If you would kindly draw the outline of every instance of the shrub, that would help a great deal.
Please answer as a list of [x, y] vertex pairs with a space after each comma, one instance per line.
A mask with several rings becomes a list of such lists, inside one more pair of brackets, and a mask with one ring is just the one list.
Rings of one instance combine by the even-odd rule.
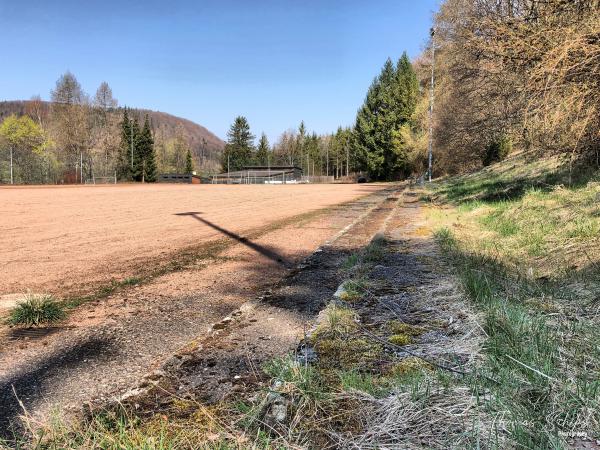
[[512, 149], [512, 143], [511, 138], [504, 134], [499, 137], [492, 140], [485, 149], [485, 153], [483, 159], [483, 165], [487, 166], [495, 162], [502, 161], [511, 153]]
[[46, 323], [50, 323], [58, 321], [64, 318], [66, 314], [62, 306], [50, 295], [34, 295], [28, 294], [24, 301], [18, 304], [10, 313], [9, 322], [14, 325], [37, 326]]

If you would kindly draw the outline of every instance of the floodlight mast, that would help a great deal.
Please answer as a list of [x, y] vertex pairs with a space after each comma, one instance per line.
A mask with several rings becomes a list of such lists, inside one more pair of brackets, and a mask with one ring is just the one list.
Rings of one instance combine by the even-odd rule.
[[133, 174], [134, 160], [134, 152], [133, 133], [133, 123], [130, 123], [130, 137], [131, 157], [131, 166], [132, 172]]
[[435, 43], [434, 39], [435, 33], [435, 28], [432, 27], [430, 30], [431, 42], [431, 72], [430, 91], [429, 114], [429, 131], [428, 154], [428, 179], [430, 183], [432, 179], [432, 158], [433, 136], [433, 116], [434, 96], [435, 54]]

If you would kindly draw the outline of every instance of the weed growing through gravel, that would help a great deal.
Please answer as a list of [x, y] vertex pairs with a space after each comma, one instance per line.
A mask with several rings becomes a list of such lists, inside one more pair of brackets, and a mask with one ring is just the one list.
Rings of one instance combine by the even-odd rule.
[[343, 263], [341, 268], [347, 271], [350, 270], [356, 266], [360, 261], [360, 256], [358, 253], [354, 253], [350, 255], [349, 255]]
[[368, 264], [371, 263], [376, 263], [382, 260], [385, 254], [385, 250], [386, 240], [384, 236], [377, 234], [371, 241], [363, 251], [363, 262]]
[[32, 326], [38, 326], [53, 323], [61, 320], [65, 318], [66, 314], [62, 305], [55, 300], [53, 296], [49, 295], [40, 295], [28, 294], [23, 301], [11, 310], [9, 318], [9, 323], [13, 325]]
[[345, 301], [352, 302], [356, 301], [362, 298], [366, 293], [368, 289], [368, 283], [362, 278], [348, 280], [343, 284], [344, 290], [340, 298]]

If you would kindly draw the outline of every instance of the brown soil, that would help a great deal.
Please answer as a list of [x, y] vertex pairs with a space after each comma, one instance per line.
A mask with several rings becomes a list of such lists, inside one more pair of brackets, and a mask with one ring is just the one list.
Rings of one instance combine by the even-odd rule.
[[183, 250], [222, 238], [227, 232], [240, 234], [288, 218], [355, 199], [360, 196], [378, 191], [384, 187], [380, 185], [298, 185], [277, 186], [263, 185], [239, 186], [214, 185], [155, 185], [35, 187], [0, 188], [0, 246], [3, 252], [0, 274], [0, 295], [27, 291], [50, 292], [61, 296], [88, 293], [101, 284], [135, 275], [151, 266], [176, 259]]
[[[84, 401], [117, 396], [183, 346], [210, 329], [210, 325], [220, 320], [285, 276], [292, 278], [299, 269], [295, 266], [326, 241], [333, 239], [348, 248], [364, 244], [387, 213], [381, 206], [397, 187], [306, 186], [264, 187], [194, 186], [128, 186], [123, 188], [57, 189], [58, 197], [75, 197], [83, 201], [82, 191], [103, 197], [90, 202], [108, 207], [111, 189], [118, 199], [124, 190], [144, 204], [155, 205], [145, 197], [152, 191], [164, 211], [149, 206], [153, 213], [144, 213], [138, 231], [127, 234], [127, 226], [132, 227], [132, 215], [122, 224], [118, 213], [90, 213], [99, 220], [88, 220], [82, 215], [72, 216], [80, 231], [56, 238], [66, 246], [61, 255], [77, 255], [76, 239], [85, 240], [88, 232], [98, 250], [77, 262], [92, 274], [96, 259], [113, 255], [126, 267], [133, 254], [159, 254], [177, 246], [195, 245], [193, 240], [225, 238], [212, 254], [188, 261], [188, 265], [154, 278], [145, 284], [120, 290], [104, 299], [86, 303], [77, 309], [62, 328], [27, 338], [10, 339], [12, 330], [0, 337], [0, 429], [14, 421], [21, 411], [13, 389], [30, 413], [40, 418], [54, 407], [81, 406]], [[76, 262], [69, 258], [52, 258], [54, 264], [45, 259], [29, 268], [22, 260], [7, 265], [28, 274], [50, 272], [37, 286], [45, 286], [64, 277], [80, 278], [84, 272], [69, 272]], [[268, 341], [270, 336], [287, 336], [286, 342], [273, 341], [268, 347], [274, 352], [280, 352], [298, 337], [298, 321], [274, 321], [265, 316], [261, 329], [256, 331]], [[286, 308], [303, 310], [303, 289], [320, 289], [324, 299], [336, 285], [334, 278], [326, 282], [324, 272], [286, 300]], [[373, 194], [318, 214], [280, 222], [294, 214], [349, 199], [360, 194], [373, 192]], [[123, 268], [113, 260], [91, 279], [122, 274]], [[120, 215], [135, 204], [121, 198]], [[173, 216], [174, 211], [187, 212], [201, 211], [202, 215]], [[310, 300], [310, 312], [316, 313], [321, 305]], [[58, 233], [59, 226], [46, 221], [46, 226]], [[216, 230], [199, 219], [205, 218], [218, 226]], [[196, 194], [203, 199], [204, 207], [198, 208]], [[100, 216], [110, 225], [98, 226]], [[46, 208], [46, 214], [55, 215], [54, 208]], [[35, 188], [21, 192], [39, 192]], [[112, 214], [114, 223], [105, 218]], [[18, 191], [6, 190], [1, 195]], [[46, 233], [40, 226], [37, 233]], [[248, 217], [239, 222], [236, 217]], [[12, 278], [13, 286], [20, 283]]]

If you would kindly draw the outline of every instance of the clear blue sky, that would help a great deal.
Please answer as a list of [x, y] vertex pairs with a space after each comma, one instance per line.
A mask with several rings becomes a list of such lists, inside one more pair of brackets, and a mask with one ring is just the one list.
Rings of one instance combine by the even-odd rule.
[[305, 120], [308, 129], [322, 133], [335, 130], [338, 125], [351, 125], [370, 83], [388, 56], [397, 59], [405, 49], [412, 59], [419, 54], [427, 38], [433, 12], [437, 6], [438, 0], [279, 0], [212, 0], [208, 1], [148, 0], [141, 2], [106, 0], [32, 0], [28, 1], [0, 0], [0, 28], [4, 37], [0, 75], [0, 100], [27, 99], [39, 93], [46, 100], [59, 75], [67, 70], [74, 73], [86, 91], [92, 95], [102, 80], [108, 81], [120, 104], [163, 111], [198, 122], [223, 138], [236, 115], [246, 115], [256, 136], [264, 130], [272, 141], [283, 131]]

